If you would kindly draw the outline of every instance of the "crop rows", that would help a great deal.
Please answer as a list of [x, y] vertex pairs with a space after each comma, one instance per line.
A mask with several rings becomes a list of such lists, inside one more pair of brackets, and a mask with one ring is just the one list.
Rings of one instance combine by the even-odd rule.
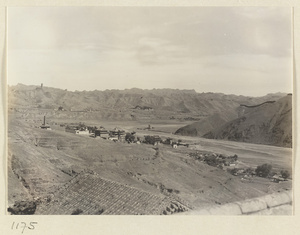
[[106, 214], [123, 215], [152, 214], [171, 214], [177, 212], [186, 210], [183, 205], [182, 205], [177, 202], [173, 202], [168, 198], [162, 195], [159, 196], [108, 180], [103, 179], [99, 175], [83, 173], [76, 177], [65, 187], [57, 192], [50, 203], [47, 205], [41, 205], [36, 212], [38, 214], [72, 214], [76, 211], [80, 214]]
[[35, 143], [38, 146], [46, 148], [53, 148], [61, 150], [64, 149], [72, 148], [76, 148], [79, 146], [81, 146], [81, 142], [79, 141], [68, 141], [68, 142], [62, 138], [46, 137], [39, 137], [41, 138], [36, 138]]

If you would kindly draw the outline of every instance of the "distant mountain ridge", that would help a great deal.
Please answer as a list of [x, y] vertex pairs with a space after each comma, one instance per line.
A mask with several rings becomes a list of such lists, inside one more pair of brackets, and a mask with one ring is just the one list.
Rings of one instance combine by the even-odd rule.
[[[164, 89], [159, 89], [145, 90], [137, 88], [118, 90], [71, 91], [55, 88], [18, 84], [17, 86], [8, 86], [8, 99], [9, 107], [28, 108], [36, 108], [58, 110], [59, 108], [64, 110], [64, 112], [58, 112], [55, 114], [58, 118], [71, 115], [76, 117], [75, 111], [85, 111], [90, 113], [84, 115], [80, 114], [84, 118], [121, 120], [156, 119], [154, 118], [165, 119], [196, 119], [200, 120], [206, 117], [219, 114], [221, 119], [227, 121], [238, 117], [237, 111], [241, 104], [252, 105], [270, 100], [276, 100], [284, 95], [281, 93], [271, 94], [261, 97], [252, 97], [222, 94], [209, 92], [205, 93], [198, 93], [194, 90]], [[147, 109], [134, 109], [137, 107], [147, 107]]]

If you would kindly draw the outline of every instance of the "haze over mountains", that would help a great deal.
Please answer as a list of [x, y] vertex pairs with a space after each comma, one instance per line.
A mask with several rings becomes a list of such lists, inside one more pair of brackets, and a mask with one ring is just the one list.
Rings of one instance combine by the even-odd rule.
[[[70, 91], [54, 88], [19, 84], [15, 86], [9, 86], [8, 93], [9, 108], [35, 108], [52, 110], [49, 115], [57, 119], [72, 118], [79, 120], [91, 119], [96, 120], [116, 120], [120, 121], [131, 120], [153, 120], [157, 119], [172, 120], [181, 120], [198, 121], [192, 124], [182, 127], [175, 133], [180, 135], [199, 136], [204, 136], [207, 138], [212, 138], [268, 144], [290, 147], [291, 143], [292, 116], [291, 112], [292, 98], [283, 93], [277, 93], [271, 94], [261, 97], [251, 97], [232, 95], [228, 95], [220, 93], [198, 93], [194, 90], [162, 89], [143, 90], [136, 88], [123, 90], [87, 91]], [[265, 102], [268, 102], [258, 107], [252, 107]], [[277, 101], [273, 103], [267, 103], [270, 102]]]

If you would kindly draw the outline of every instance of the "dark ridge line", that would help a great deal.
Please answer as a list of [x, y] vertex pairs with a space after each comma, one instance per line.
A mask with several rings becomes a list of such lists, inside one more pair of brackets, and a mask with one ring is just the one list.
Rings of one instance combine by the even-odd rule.
[[269, 103], [273, 103], [277, 101], [267, 101], [262, 103], [261, 104], [249, 106], [249, 105], [240, 104], [241, 107], [245, 107], [250, 108], [258, 107], [264, 104]]

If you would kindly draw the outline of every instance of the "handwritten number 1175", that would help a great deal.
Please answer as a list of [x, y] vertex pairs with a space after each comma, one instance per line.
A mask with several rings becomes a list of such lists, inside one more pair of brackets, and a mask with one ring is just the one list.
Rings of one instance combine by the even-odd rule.
[[17, 223], [13, 222], [11, 228], [12, 230], [16, 229], [14, 230], [22, 229], [22, 234], [26, 228], [32, 230], [36, 229], [35, 228], [35, 224], [36, 226], [37, 222], [30, 222], [28, 226], [26, 222], [21, 222]]

